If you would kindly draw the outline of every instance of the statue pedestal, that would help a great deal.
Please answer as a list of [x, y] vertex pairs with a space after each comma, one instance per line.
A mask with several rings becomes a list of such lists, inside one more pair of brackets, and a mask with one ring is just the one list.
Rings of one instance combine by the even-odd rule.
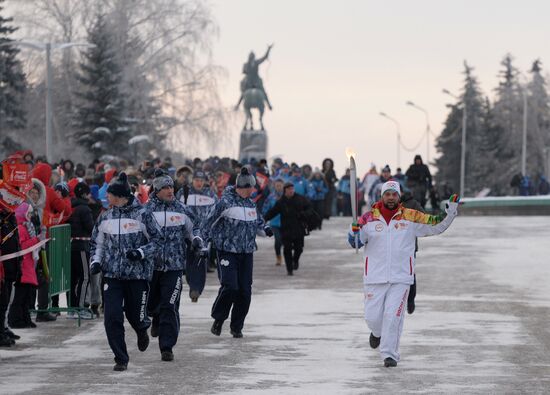
[[253, 158], [257, 160], [263, 159], [267, 159], [267, 146], [268, 140], [266, 131], [258, 130], [242, 130], [240, 136], [239, 161], [247, 160], [248, 161]]

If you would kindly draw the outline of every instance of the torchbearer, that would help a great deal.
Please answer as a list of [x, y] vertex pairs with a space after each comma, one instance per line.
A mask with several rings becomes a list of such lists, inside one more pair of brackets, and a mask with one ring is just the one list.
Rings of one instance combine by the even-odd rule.
[[[348, 237], [349, 244], [355, 248], [364, 246], [364, 290], [365, 294], [364, 305], [365, 319], [371, 331], [369, 342], [371, 347], [375, 349], [380, 346], [380, 353], [386, 367], [395, 367], [400, 359], [399, 342], [402, 331], [409, 288], [414, 279], [414, 264], [415, 238], [436, 235], [445, 231], [457, 215], [459, 200], [458, 195], [452, 195], [447, 204], [445, 217], [429, 215], [415, 210], [404, 208], [399, 202], [401, 194], [400, 185], [397, 181], [389, 181], [383, 184], [381, 200], [374, 204], [370, 212], [366, 213], [352, 224]], [[355, 241], [359, 235], [359, 242]]]

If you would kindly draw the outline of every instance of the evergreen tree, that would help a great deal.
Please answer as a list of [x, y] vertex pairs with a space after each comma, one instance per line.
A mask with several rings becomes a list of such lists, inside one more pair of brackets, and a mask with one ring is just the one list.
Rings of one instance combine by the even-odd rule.
[[465, 61], [464, 66], [464, 87], [462, 92], [460, 105], [453, 106], [445, 124], [445, 128], [436, 141], [436, 148], [441, 155], [436, 159], [435, 164], [438, 169], [437, 178], [438, 182], [447, 182], [454, 191], [458, 191], [460, 183], [460, 170], [462, 131], [463, 103], [466, 103], [467, 121], [465, 171], [465, 193], [471, 196], [487, 186], [484, 175], [488, 168], [485, 164], [488, 160], [485, 141], [487, 137], [484, 122], [486, 108], [479, 87], [476, 77], [472, 74], [472, 69]]
[[0, 0], [0, 131], [4, 135], [5, 131], [14, 131], [19, 130], [25, 127], [26, 119], [26, 115], [23, 109], [23, 102], [26, 89], [26, 79], [22, 70], [22, 66], [17, 57], [19, 49], [9, 43], [13, 41], [9, 36], [18, 29], [10, 25], [14, 18], [6, 18], [1, 15], [3, 8], [1, 5], [5, 0]]
[[513, 192], [510, 186], [510, 182], [513, 176], [519, 173], [521, 168], [522, 127], [523, 117], [523, 94], [522, 89], [517, 80], [517, 71], [512, 64], [512, 59], [511, 55], [506, 55], [501, 64], [504, 68], [500, 73], [502, 79], [496, 89], [496, 98], [493, 110], [493, 115], [494, 127], [502, 132], [495, 142], [495, 155], [496, 157], [493, 175], [494, 182], [501, 188], [502, 193], [509, 194]]
[[122, 70], [119, 64], [112, 44], [113, 38], [111, 27], [102, 14], [97, 14], [95, 22], [88, 36], [88, 42], [95, 45], [84, 53], [84, 61], [80, 65], [80, 72], [77, 78], [81, 85], [77, 94], [81, 100], [77, 105], [77, 112], [76, 123], [79, 130], [75, 133], [76, 141], [99, 156], [105, 154], [128, 157], [128, 140], [130, 136], [130, 131], [124, 119], [124, 101], [120, 89]]
[[536, 176], [540, 173], [544, 173], [545, 165], [545, 148], [550, 148], [550, 114], [549, 97], [546, 88], [546, 83], [541, 71], [541, 62], [537, 59], [533, 64], [531, 69], [532, 79], [528, 86], [529, 97], [528, 106], [527, 152], [527, 158], [526, 169], [527, 175]]

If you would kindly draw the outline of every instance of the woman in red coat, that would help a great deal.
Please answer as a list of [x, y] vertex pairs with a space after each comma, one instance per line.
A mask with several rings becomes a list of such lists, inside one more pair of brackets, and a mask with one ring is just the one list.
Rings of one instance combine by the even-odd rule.
[[[36, 265], [39, 249], [34, 250], [22, 256], [21, 271], [21, 278], [15, 284], [15, 289], [14, 298], [9, 310], [8, 319], [8, 323], [11, 328], [33, 328], [37, 326], [32, 322], [29, 311], [29, 307], [32, 303], [33, 288], [38, 286], [36, 271]], [[38, 244], [44, 236], [41, 234], [37, 235], [35, 228], [29, 217], [33, 208], [26, 203], [22, 203], [15, 211], [18, 227], [20, 249], [24, 250]]]

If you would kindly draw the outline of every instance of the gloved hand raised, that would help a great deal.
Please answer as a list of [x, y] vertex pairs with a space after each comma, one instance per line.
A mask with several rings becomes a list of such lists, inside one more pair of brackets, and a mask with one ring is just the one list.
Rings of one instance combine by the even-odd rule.
[[92, 262], [90, 266], [90, 274], [92, 275], [99, 274], [101, 271], [101, 265], [100, 263], [96, 261], [97, 262]]
[[131, 261], [137, 261], [142, 260], [144, 256], [142, 254], [138, 249], [133, 249], [126, 252], [126, 258]]
[[457, 215], [457, 210], [460, 203], [460, 197], [456, 194], [454, 194], [450, 196], [449, 200], [446, 204], [446, 208], [445, 210], [448, 215]]
[[272, 237], [274, 235], [273, 231], [270, 226], [265, 226], [264, 229], [264, 231], [267, 237]]

